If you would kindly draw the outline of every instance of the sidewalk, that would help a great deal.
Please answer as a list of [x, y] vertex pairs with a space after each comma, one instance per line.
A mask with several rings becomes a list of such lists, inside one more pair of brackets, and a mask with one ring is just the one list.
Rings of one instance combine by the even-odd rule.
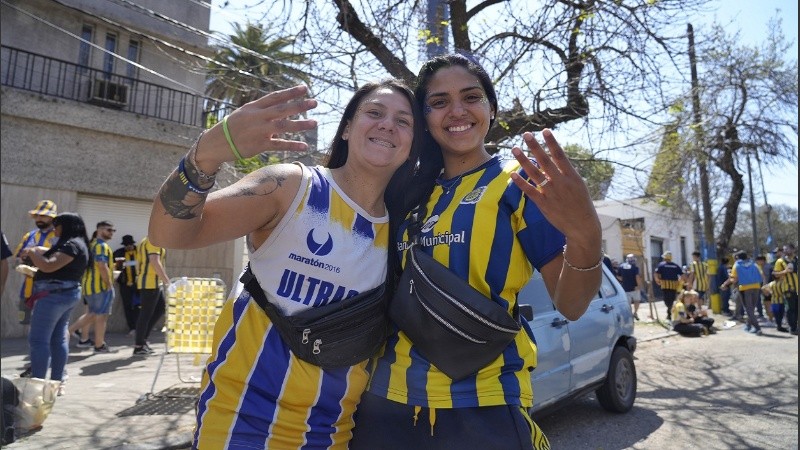
[[[150, 357], [132, 357], [132, 338], [122, 334], [112, 334], [107, 337], [108, 344], [120, 351], [113, 354], [93, 354], [92, 350], [71, 347], [65, 395], [57, 398], [54, 408], [41, 430], [24, 437], [5, 447], [10, 450], [73, 449], [115, 449], [134, 450], [185, 449], [190, 445], [194, 419], [194, 398], [172, 398], [148, 396], [154, 376], [165, 347], [162, 332], [153, 332], [151, 343], [158, 354]], [[183, 383], [178, 379], [176, 355], [166, 355], [154, 390], [156, 394], [181, 393], [196, 394], [200, 383]], [[27, 362], [28, 343], [23, 339], [4, 339], [0, 348], [2, 375], [10, 378], [22, 372]], [[676, 335], [654, 321], [647, 321], [646, 303], [639, 313], [643, 320], [635, 322], [635, 333], [638, 343]], [[180, 355], [183, 379], [200, 376], [205, 356], [195, 365], [195, 358], [190, 355]]]
[[[132, 450], [175, 449], [188, 447], [194, 422], [194, 398], [200, 383], [182, 383], [178, 377], [176, 355], [166, 355], [154, 390], [155, 394], [174, 393], [192, 394], [192, 398], [172, 398], [148, 396], [160, 360], [165, 348], [163, 334], [155, 331], [151, 336], [151, 345], [158, 354], [148, 357], [132, 357], [132, 338], [122, 334], [112, 334], [106, 337], [110, 346], [120, 351], [113, 354], [93, 354], [92, 349], [71, 348], [67, 368], [69, 377], [64, 395], [58, 398], [42, 429], [3, 447], [10, 450], [23, 449], [37, 450], [48, 449], [119, 449]], [[11, 378], [22, 372], [28, 361], [28, 345], [25, 339], [3, 339], [0, 348], [2, 375]], [[191, 355], [180, 355], [181, 374], [184, 379], [199, 378], [206, 355], [195, 365], [195, 357]]]

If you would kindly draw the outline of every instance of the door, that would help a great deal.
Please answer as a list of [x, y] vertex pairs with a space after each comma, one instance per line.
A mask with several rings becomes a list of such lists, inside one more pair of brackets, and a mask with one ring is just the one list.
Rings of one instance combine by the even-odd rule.
[[518, 299], [520, 306], [529, 305], [533, 312], [533, 319], [528, 322], [533, 332], [538, 352], [538, 365], [531, 374], [532, 378], [534, 397], [534, 410], [544, 407], [565, 395], [568, 391], [570, 383], [570, 343], [567, 331], [567, 321], [561, 314], [556, 311], [547, 291], [540, 273], [536, 270], [532, 278], [519, 294]]
[[579, 388], [604, 377], [608, 369], [608, 361], [611, 349], [610, 338], [615, 335], [615, 321], [617, 305], [611, 301], [618, 291], [610, 279], [611, 275], [607, 268], [603, 266], [603, 276], [600, 289], [591, 302], [586, 312], [577, 320], [568, 324], [569, 336], [571, 347], [570, 357], [572, 368], [571, 385], [572, 389]]

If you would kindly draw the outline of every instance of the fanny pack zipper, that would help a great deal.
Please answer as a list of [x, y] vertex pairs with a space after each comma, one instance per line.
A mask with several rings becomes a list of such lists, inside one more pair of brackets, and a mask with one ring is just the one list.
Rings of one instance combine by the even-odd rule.
[[[424, 282], [439, 293], [443, 297], [449, 301], [452, 305], [457, 307], [478, 321], [489, 327], [499, 331], [515, 334], [520, 331], [516, 329], [510, 329], [497, 324], [484, 318], [462, 304], [446, 291], [438, 286], [427, 276], [418, 263], [414, 254], [414, 243], [409, 247], [410, 257], [410, 261]], [[423, 303], [426, 308], [433, 316], [438, 318], [438, 315], [435, 314]], [[411, 293], [413, 293], [413, 278], [411, 281]], [[449, 323], [441, 322], [450, 328], [452, 328]], [[488, 299], [486, 301], [492, 301]]]

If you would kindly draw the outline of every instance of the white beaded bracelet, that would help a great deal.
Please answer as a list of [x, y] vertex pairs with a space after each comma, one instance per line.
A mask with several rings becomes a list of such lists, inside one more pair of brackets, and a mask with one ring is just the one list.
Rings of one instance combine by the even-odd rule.
[[198, 175], [200, 185], [209, 185], [213, 186], [215, 182], [216, 175], [220, 169], [211, 174], [207, 174], [202, 171], [199, 167], [196, 162], [196, 154], [198, 145], [200, 140], [206, 132], [208, 130], [203, 130], [198, 137], [190, 149], [187, 155], [193, 167], [196, 171]]
[[597, 269], [603, 264], [604, 256], [601, 252], [600, 260], [596, 264], [592, 266], [587, 268], [583, 268], [577, 267], [573, 265], [568, 261], [566, 257], [566, 253], [567, 245], [565, 244], [563, 248], [562, 254], [563, 260], [567, 267], [573, 270], [580, 272], [588, 272]]

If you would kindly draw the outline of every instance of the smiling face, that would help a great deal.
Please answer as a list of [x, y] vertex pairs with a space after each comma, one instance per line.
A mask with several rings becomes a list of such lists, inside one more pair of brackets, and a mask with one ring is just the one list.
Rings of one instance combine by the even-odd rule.
[[409, 156], [414, 135], [414, 118], [411, 104], [405, 96], [387, 87], [381, 87], [366, 95], [358, 107], [353, 117], [345, 128], [342, 137], [348, 142], [349, 156], [364, 161], [373, 166], [395, 169], [401, 165]]
[[427, 126], [432, 136], [441, 147], [445, 155], [468, 157], [472, 154], [482, 157], [484, 142], [490, 126], [491, 117], [494, 113], [487, 96], [478, 78], [462, 66], [451, 66], [439, 69], [431, 78], [428, 84], [425, 99], [425, 109]]

